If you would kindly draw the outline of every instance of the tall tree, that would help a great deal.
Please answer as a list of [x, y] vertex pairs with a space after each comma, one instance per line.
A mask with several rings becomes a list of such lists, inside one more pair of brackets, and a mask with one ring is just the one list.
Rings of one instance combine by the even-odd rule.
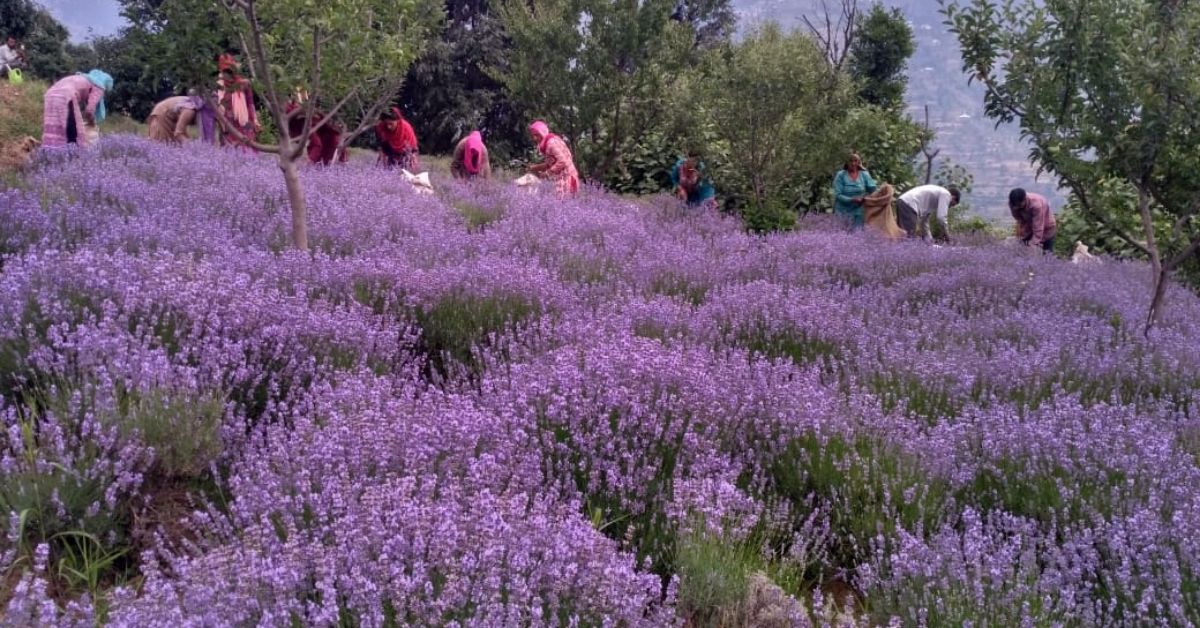
[[114, 90], [105, 97], [110, 110], [123, 112], [137, 119], [145, 119], [158, 101], [173, 94], [177, 90], [182, 88], [168, 78], [154, 71], [156, 61], [155, 56], [156, 45], [144, 32], [133, 28], [126, 28], [116, 35], [96, 38], [89, 42], [90, 56], [95, 61], [91, 65], [102, 68], [114, 77]]
[[859, 95], [864, 102], [890, 109], [903, 108], [907, 81], [906, 66], [915, 51], [913, 32], [904, 15], [898, 8], [888, 9], [876, 2], [868, 13], [859, 17], [849, 55], [849, 68], [852, 75], [860, 84]]
[[[1200, 81], [1200, 3], [1171, 0], [1088, 0], [1084, 2], [1056, 2], [975, 0], [967, 7], [954, 2], [942, 7], [962, 47], [964, 71], [984, 86], [986, 114], [1000, 122], [1017, 121], [1033, 146], [1030, 157], [1044, 170], [1057, 175], [1072, 191], [1082, 213], [1142, 253], [1150, 262], [1153, 272], [1152, 295], [1146, 321], [1147, 334], [1159, 319], [1169, 276], [1200, 250], [1200, 176], [1193, 164], [1200, 153]], [[1128, 230], [1122, 215], [1133, 211], [1140, 219], [1140, 230]], [[1108, 194], [1115, 182], [1125, 193]], [[1124, 196], [1128, 202], [1108, 202]]]
[[773, 204], [789, 210], [803, 202], [814, 181], [821, 180], [825, 188], [843, 150], [830, 152], [827, 139], [839, 126], [852, 99], [844, 75], [824, 61], [825, 50], [802, 32], [784, 33], [776, 24], [769, 24], [748, 34], [740, 43], [728, 44], [711, 56], [697, 85], [699, 101], [722, 143], [735, 158], [731, 159], [732, 182], [757, 210]]
[[424, 151], [449, 152], [463, 135], [475, 128], [483, 131], [494, 159], [503, 159], [514, 154], [524, 141], [523, 126], [503, 86], [487, 70], [502, 61], [507, 45], [501, 23], [487, 0], [445, 0], [446, 20], [440, 37], [430, 43], [425, 52], [411, 67], [401, 93], [400, 101], [416, 129]]
[[696, 38], [691, 26], [671, 19], [676, 7], [675, 0], [533, 0], [504, 4], [500, 13], [511, 48], [493, 73], [511, 94], [514, 103], [532, 116], [545, 117], [555, 129], [574, 143], [576, 159], [585, 174], [599, 181], [620, 170], [625, 153], [639, 139], [664, 124], [673, 112], [668, 96], [690, 58]]
[[[183, 78], [183, 84], [208, 85], [212, 69], [203, 53], [230, 38], [240, 42], [258, 92], [276, 129], [287, 129], [294, 116], [303, 119], [303, 131], [297, 139], [285, 132], [277, 133], [275, 143], [250, 142], [256, 150], [275, 154], [285, 182], [292, 213], [292, 242], [297, 249], [308, 249], [306, 200], [299, 179], [299, 162], [304, 156], [310, 134], [340, 115], [348, 117], [349, 136], [363, 131], [375, 122], [372, 113], [394, 98], [399, 82], [419, 52], [424, 40], [440, 16], [440, 3], [418, 0], [322, 0], [218, 0], [214, 3], [188, 0], [165, 0], [162, 4], [162, 32], [179, 36], [163, 53], [171, 56], [171, 65]], [[310, 94], [306, 105], [288, 113], [287, 104], [299, 87]], [[237, 137], [237, 129], [225, 129]], [[317, 116], [318, 106], [325, 115]]]

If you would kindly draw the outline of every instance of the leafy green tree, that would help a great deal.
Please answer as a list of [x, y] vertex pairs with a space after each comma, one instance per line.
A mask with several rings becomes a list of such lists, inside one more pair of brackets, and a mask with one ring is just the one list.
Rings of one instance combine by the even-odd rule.
[[[311, 133], [339, 116], [349, 119], [345, 142], [374, 124], [379, 110], [394, 98], [400, 82], [440, 16], [440, 4], [427, 0], [218, 0], [214, 2], [166, 0], [159, 5], [146, 4], [166, 41], [162, 49], [165, 65], [177, 73], [179, 85], [210, 85], [213, 66], [206, 60], [228, 40], [239, 41], [266, 114], [276, 129], [285, 129], [296, 115], [304, 119], [303, 131], [297, 140], [278, 132], [273, 143], [251, 142], [255, 149], [277, 155], [292, 211], [292, 242], [297, 249], [308, 249], [307, 209], [298, 169]], [[306, 105], [289, 114], [286, 107], [297, 89], [305, 89], [310, 97]], [[236, 129], [226, 128], [226, 132], [239, 135]], [[318, 107], [327, 115], [318, 119]]]
[[913, 32], [901, 10], [896, 8], [888, 9], [877, 2], [868, 13], [859, 17], [856, 35], [850, 48], [849, 68], [852, 75], [860, 84], [859, 97], [866, 103], [889, 109], [903, 108], [907, 79], [906, 69], [908, 61], [915, 52]]
[[878, 181], [890, 183], [898, 190], [905, 190], [918, 184], [918, 179], [915, 167], [915, 159], [921, 148], [923, 140], [928, 139], [929, 132], [922, 126], [892, 110], [869, 104], [851, 107], [839, 121], [840, 128], [835, 137], [839, 141], [839, 146], [829, 146], [829, 150], [835, 153], [838, 160], [836, 166], [840, 167], [850, 151], [856, 151], [862, 156], [864, 165]]
[[728, 42], [732, 36], [736, 26], [736, 15], [730, 0], [678, 0], [671, 18], [688, 25], [693, 33], [694, 46], [701, 49], [710, 48]]
[[52, 82], [60, 77], [78, 70], [68, 47], [69, 31], [44, 8], [31, 0], [4, 0], [0, 5], [0, 41], [9, 36], [15, 37], [25, 46], [29, 67], [27, 71], [31, 75]]
[[741, 42], [728, 44], [710, 55], [696, 86], [696, 106], [712, 124], [714, 131], [730, 157], [726, 186], [744, 198], [752, 211], [778, 217], [809, 202], [814, 190], [825, 190], [849, 147], [834, 151], [829, 150], [853, 99], [847, 77], [825, 62], [824, 52], [810, 37], [799, 33], [784, 33], [776, 24], [769, 24], [747, 34]]
[[111, 110], [123, 112], [130, 116], [140, 120], [146, 119], [157, 102], [182, 89], [171, 81], [147, 69], [154, 67], [154, 46], [144, 33], [133, 29], [125, 29], [115, 36], [94, 38], [90, 43], [88, 51], [94, 62], [90, 64], [103, 69], [114, 77], [114, 88], [112, 92], [106, 96], [107, 104]]
[[243, 44], [232, 21], [232, 15], [214, 0], [186, 3], [181, 0], [120, 0], [121, 14], [130, 25], [110, 40], [102, 39], [94, 41], [97, 57], [109, 56], [120, 60], [112, 66], [114, 71], [123, 74], [128, 66], [141, 67], [136, 79], [116, 80], [113, 98], [119, 107], [140, 118], [146, 116], [157, 100], [170, 94], [179, 93], [188, 88], [202, 88], [212, 83], [218, 55], [227, 51], [240, 49]]
[[440, 37], [429, 44], [424, 53], [411, 67], [400, 95], [401, 106], [407, 112], [420, 140], [423, 151], [449, 153], [461, 137], [476, 128], [483, 131], [493, 160], [504, 160], [525, 147], [524, 125], [519, 113], [501, 84], [487, 70], [501, 62], [508, 46], [502, 24], [488, 0], [445, 0], [446, 20]]
[[670, 97], [692, 53], [696, 37], [691, 25], [674, 20], [675, 0], [647, 0], [641, 3], [624, 0], [535, 0], [505, 3], [499, 11], [510, 46], [502, 62], [492, 69], [493, 75], [504, 85], [516, 106], [530, 116], [545, 118], [556, 131], [571, 141], [581, 171], [597, 181], [623, 169], [626, 155], [642, 137], [666, 126], [670, 117], [676, 114]]
[[[1000, 122], [1017, 121], [1032, 144], [1031, 158], [1070, 188], [1081, 213], [1149, 259], [1153, 272], [1152, 296], [1146, 323], [1147, 334], [1159, 318], [1169, 277], [1200, 250], [1200, 172], [1194, 165], [1200, 150], [1200, 81], [1200, 3], [1171, 0], [1089, 0], [1085, 2], [1055, 2], [974, 0], [966, 6], [954, 1], [942, 7], [962, 46], [964, 70], [984, 87], [986, 114]], [[1129, 213], [1138, 216], [1139, 229], [1129, 229]]]

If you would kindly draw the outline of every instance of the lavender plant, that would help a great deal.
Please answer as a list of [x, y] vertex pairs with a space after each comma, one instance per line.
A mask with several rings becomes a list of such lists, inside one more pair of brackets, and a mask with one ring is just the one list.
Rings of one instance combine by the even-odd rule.
[[1179, 287], [1149, 337], [1138, 333], [1148, 267], [1132, 263], [1075, 266], [997, 245], [938, 249], [805, 223], [796, 232], [755, 236], [718, 213], [690, 212], [665, 199], [631, 200], [590, 190], [575, 201], [529, 195], [502, 183], [435, 180], [438, 194], [424, 197], [365, 161], [303, 172], [312, 247], [302, 254], [285, 246], [291, 218], [273, 161], [201, 146], [168, 147], [112, 136], [95, 151], [42, 156], [20, 188], [0, 192], [0, 507], [8, 524], [0, 546], [0, 595], [5, 623], [148, 625], [693, 625], [771, 615], [778, 626], [830, 622], [902, 625], [1190, 625], [1200, 613], [1200, 299]]

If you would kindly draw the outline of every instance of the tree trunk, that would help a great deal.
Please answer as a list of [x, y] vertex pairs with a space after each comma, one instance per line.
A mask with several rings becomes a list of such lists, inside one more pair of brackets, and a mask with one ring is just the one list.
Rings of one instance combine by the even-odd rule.
[[1153, 293], [1143, 335], [1148, 336], [1152, 327], [1158, 322], [1168, 279], [1167, 275], [1171, 269], [1165, 266], [1156, 240], [1151, 209], [1151, 197], [1145, 185], [1140, 185], [1139, 190], [1139, 202], [1138, 207], [1146, 240], [1146, 246], [1154, 278], [1153, 283]]
[[305, 196], [300, 182], [297, 163], [298, 159], [290, 157], [287, 150], [281, 152], [278, 158], [279, 166], [283, 173], [292, 215], [292, 244], [299, 250], [308, 251], [307, 223], [307, 210]]
[[600, 182], [608, 171], [617, 160], [620, 154], [620, 142], [621, 138], [620, 133], [621, 107], [624, 99], [619, 99], [617, 104], [613, 122], [612, 136], [608, 153], [603, 160], [592, 172], [592, 179]]
[[1147, 317], [1144, 334], [1148, 336], [1152, 327], [1160, 321], [1166, 289], [1168, 285], [1170, 269], [1164, 267], [1161, 263], [1152, 264], [1154, 276], [1153, 294]]

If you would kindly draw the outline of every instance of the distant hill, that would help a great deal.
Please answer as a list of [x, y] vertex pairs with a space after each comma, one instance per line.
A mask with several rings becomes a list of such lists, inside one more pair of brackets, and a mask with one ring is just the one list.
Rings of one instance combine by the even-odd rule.
[[[1028, 146], [1021, 141], [1016, 127], [994, 128], [994, 122], [983, 116], [982, 91], [978, 86], [969, 86], [961, 68], [961, 59], [956, 39], [946, 29], [936, 0], [885, 0], [884, 5], [900, 8], [912, 24], [917, 43], [917, 51], [910, 62], [908, 91], [909, 113], [914, 119], [923, 120], [925, 104], [930, 106], [930, 122], [938, 134], [936, 145], [942, 150], [941, 155], [968, 168], [975, 178], [975, 189], [969, 200], [973, 209], [988, 219], [1001, 219], [1007, 216], [1007, 192], [1013, 187], [1024, 187], [1057, 200], [1056, 209], [1066, 200], [1050, 177], [1043, 176], [1041, 181], [1035, 181], [1036, 168], [1028, 162]], [[801, 17], [806, 14], [819, 15], [820, 0], [733, 0], [743, 28], [773, 19], [786, 27], [804, 27]], [[859, 0], [862, 6], [870, 7], [870, 0]], [[839, 4], [833, 0], [828, 5]]]

